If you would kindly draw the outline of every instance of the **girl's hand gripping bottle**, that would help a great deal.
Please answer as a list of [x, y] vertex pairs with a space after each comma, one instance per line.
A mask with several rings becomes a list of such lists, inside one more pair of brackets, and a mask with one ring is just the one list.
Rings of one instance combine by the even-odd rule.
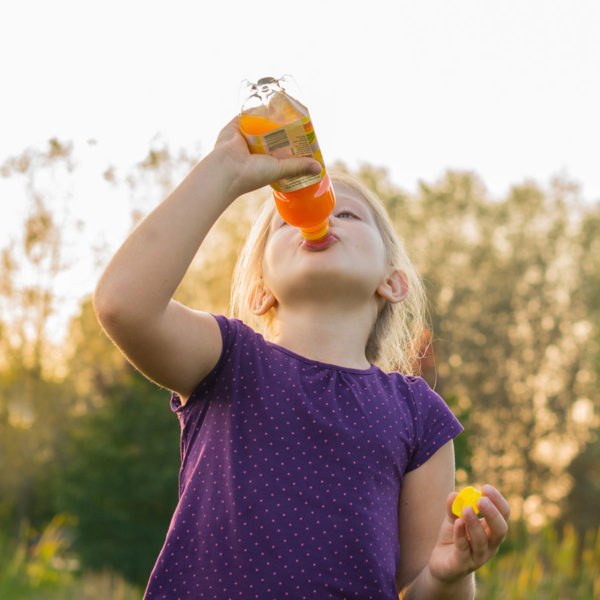
[[248, 82], [247, 99], [243, 104], [239, 120], [240, 128], [246, 139], [251, 153], [269, 154], [283, 158], [291, 156], [307, 156], [318, 160], [322, 166], [321, 174], [288, 178], [280, 180], [271, 184], [278, 212], [287, 223], [300, 229], [302, 236], [310, 242], [318, 242], [328, 235], [328, 219], [334, 207], [335, 199], [333, 188], [326, 172], [324, 163], [307, 108], [294, 98], [287, 94], [280, 81], [270, 77], [264, 77], [255, 84]]

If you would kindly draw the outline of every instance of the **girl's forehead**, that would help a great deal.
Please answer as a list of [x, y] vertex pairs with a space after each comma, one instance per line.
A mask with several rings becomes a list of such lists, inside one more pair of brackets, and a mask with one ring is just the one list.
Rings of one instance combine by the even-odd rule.
[[365, 217], [370, 217], [373, 221], [374, 213], [372, 208], [368, 201], [357, 191], [345, 184], [334, 185], [334, 190], [336, 199], [335, 208], [351, 207], [361, 211]]
[[343, 202], [364, 206], [365, 206], [366, 208], [367, 204], [363, 197], [356, 191], [352, 188], [344, 184], [338, 184], [334, 186], [334, 191], [336, 199], [336, 204]]

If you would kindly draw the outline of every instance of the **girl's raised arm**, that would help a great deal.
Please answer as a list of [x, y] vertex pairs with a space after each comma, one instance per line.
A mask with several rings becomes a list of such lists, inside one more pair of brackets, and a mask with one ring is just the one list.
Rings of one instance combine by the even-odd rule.
[[199, 381], [215, 366], [221, 351], [221, 335], [215, 319], [206, 312], [192, 310], [174, 301], [172, 297], [206, 235], [223, 211], [239, 196], [281, 178], [320, 171], [321, 166], [317, 161], [306, 158], [277, 159], [271, 156], [250, 154], [238, 126], [236, 116], [221, 132], [212, 152], [196, 165], [181, 184], [137, 227], [114, 256], [98, 283], [94, 297], [94, 305], [97, 316], [105, 331], [136, 368], [158, 384], [179, 393], [185, 402]]

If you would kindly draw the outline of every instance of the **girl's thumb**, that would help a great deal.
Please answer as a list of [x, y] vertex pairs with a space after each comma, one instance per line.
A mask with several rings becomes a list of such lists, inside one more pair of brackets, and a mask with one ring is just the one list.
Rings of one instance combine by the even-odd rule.
[[277, 179], [292, 177], [303, 175], [312, 175], [319, 174], [322, 170], [322, 165], [317, 160], [310, 158], [287, 158], [279, 160], [279, 173]]

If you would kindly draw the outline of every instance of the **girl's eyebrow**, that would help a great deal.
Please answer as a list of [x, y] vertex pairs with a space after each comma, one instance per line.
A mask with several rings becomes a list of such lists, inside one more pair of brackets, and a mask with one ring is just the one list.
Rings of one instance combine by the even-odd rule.
[[350, 209], [354, 211], [359, 213], [359, 217], [360, 216], [366, 217], [370, 212], [369, 208], [364, 203], [357, 199], [352, 197], [342, 197], [339, 202], [336, 199], [336, 204], [334, 210], [346, 209]]
[[364, 209], [363, 205], [357, 202], [347, 200], [343, 200], [338, 203], [337, 202], [335, 207], [336, 209], [343, 208], [359, 211]]
[[346, 203], [358, 206], [364, 207], [365, 203], [362, 199], [358, 198], [354, 195], [341, 192], [336, 195], [336, 203]]

